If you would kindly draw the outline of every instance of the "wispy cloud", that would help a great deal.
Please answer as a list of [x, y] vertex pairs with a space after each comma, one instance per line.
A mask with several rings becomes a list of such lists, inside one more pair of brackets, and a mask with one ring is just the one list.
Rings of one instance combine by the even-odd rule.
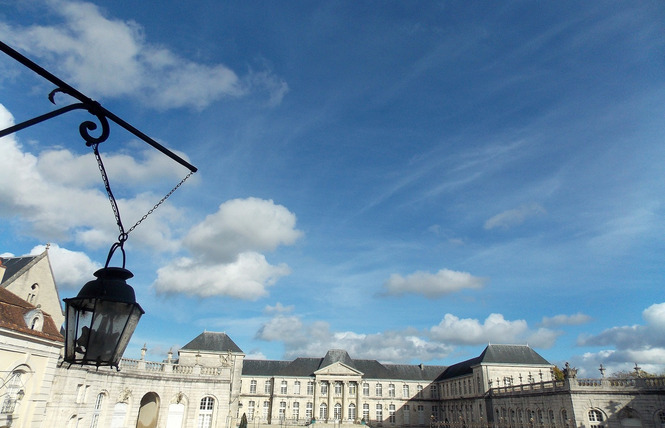
[[546, 210], [540, 205], [536, 203], [525, 205], [518, 207], [519, 208], [504, 211], [492, 217], [485, 222], [484, 227], [487, 230], [498, 228], [506, 229], [517, 226], [525, 222], [530, 217], [541, 215], [546, 213]]

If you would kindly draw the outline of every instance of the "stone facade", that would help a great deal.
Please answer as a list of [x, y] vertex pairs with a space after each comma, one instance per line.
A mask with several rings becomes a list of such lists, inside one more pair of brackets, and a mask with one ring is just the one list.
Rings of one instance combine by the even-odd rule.
[[665, 378], [603, 379], [578, 379], [574, 369], [566, 367], [564, 379], [555, 379], [552, 365], [527, 345], [490, 345], [477, 357], [448, 366], [383, 364], [375, 360], [352, 359], [345, 350], [331, 350], [323, 357], [285, 361], [249, 360], [226, 333], [204, 332], [179, 350], [176, 359], [170, 352], [162, 362], [146, 362], [144, 349], [140, 360], [122, 359], [118, 370], [57, 364], [61, 360], [62, 338], [53, 319], [43, 308], [47, 305], [62, 315], [48, 259], [46, 251], [42, 256], [10, 259], [0, 273], [9, 273], [0, 289], [0, 369], [2, 373], [0, 428], [45, 427], [49, 425], [71, 428], [237, 428], [245, 416], [248, 428], [260, 428], [314, 425], [321, 428], [361, 425], [389, 428], [407, 427], [452, 428], [665, 428]]

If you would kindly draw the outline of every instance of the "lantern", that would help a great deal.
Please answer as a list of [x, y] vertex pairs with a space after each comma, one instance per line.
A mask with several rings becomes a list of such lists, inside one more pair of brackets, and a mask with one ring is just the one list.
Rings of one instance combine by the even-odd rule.
[[117, 367], [141, 316], [146, 313], [136, 301], [134, 289], [125, 281], [134, 276], [129, 270], [117, 267], [104, 267], [93, 274], [98, 278], [85, 284], [76, 297], [64, 299], [66, 308], [65, 347], [64, 361], [71, 364], [78, 364]]

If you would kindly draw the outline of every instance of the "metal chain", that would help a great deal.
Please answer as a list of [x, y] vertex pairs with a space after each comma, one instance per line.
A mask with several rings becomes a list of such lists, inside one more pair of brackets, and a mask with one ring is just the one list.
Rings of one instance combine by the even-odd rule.
[[131, 232], [159, 207], [163, 203], [190, 177], [194, 174], [194, 171], [190, 171], [173, 189], [169, 192], [158, 202], [140, 219], [126, 232], [127, 236]]
[[118, 208], [117, 203], [111, 190], [109, 181], [102, 160], [101, 156], [98, 149], [98, 143], [93, 145], [93, 150], [104, 184], [116, 221], [119, 228], [120, 233], [119, 238], [119, 243], [123, 243], [127, 240], [127, 235], [124, 230], [124, 226], [123, 225], [120, 217], [120, 213]]
[[125, 231], [120, 217], [120, 213], [115, 199], [111, 190], [110, 185], [98, 148], [98, 144], [94, 144], [93, 149], [98, 165], [109, 199], [120, 233], [118, 240], [119, 240], [118, 244], [121, 249], [129, 234], [162, 204], [188, 179], [196, 172], [191, 170], [188, 174], [140, 219], [126, 232]]

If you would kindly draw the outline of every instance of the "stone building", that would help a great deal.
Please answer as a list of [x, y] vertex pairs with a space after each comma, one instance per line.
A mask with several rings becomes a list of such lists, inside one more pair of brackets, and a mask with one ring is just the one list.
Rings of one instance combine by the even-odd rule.
[[665, 428], [665, 378], [602, 379], [577, 379], [575, 369], [566, 366], [564, 379], [555, 379], [553, 365], [528, 346], [491, 344], [477, 357], [448, 366], [388, 364], [375, 360], [353, 359], [345, 350], [331, 350], [319, 358], [303, 357], [287, 361], [250, 360], [226, 333], [204, 332], [180, 349], [176, 358], [170, 352], [162, 362], [147, 361], [145, 346], [140, 360], [121, 359], [120, 370], [61, 365], [62, 336], [58, 332], [58, 324], [44, 307], [51, 308], [62, 316], [46, 251], [37, 257], [2, 259], [4, 279], [0, 288], [0, 398], [0, 428], [45, 427], [49, 424], [70, 428], [236, 428], [245, 417], [248, 428], [260, 428], [314, 425], [323, 428], [362, 425], [390, 428], [406, 427], [453, 428], [614, 428], [626, 427]]
[[0, 286], [0, 427], [44, 427], [46, 408], [52, 389], [57, 364], [63, 344], [63, 339], [50, 315]]

